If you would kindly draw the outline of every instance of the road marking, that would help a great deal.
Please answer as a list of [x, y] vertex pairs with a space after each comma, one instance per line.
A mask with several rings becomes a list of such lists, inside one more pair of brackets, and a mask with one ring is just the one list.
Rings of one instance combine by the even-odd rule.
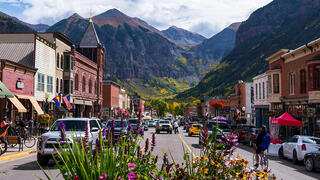
[[178, 135], [180, 139], [191, 153], [195, 158], [196, 156], [193, 152], [189, 146], [181, 136], [179, 133]]
[[12, 159], [28, 155], [32, 153], [36, 152], [36, 149], [32, 149], [34, 150], [30, 150], [22, 152], [12, 154], [0, 157], [0, 162], [3, 161]]

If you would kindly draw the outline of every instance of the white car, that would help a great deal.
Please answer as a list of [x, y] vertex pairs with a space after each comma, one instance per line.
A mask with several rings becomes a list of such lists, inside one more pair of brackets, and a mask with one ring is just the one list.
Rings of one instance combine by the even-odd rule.
[[64, 119], [60, 119], [56, 120], [48, 132], [43, 134], [38, 138], [37, 153], [37, 160], [39, 164], [43, 166], [47, 165], [49, 160], [53, 158], [52, 155], [57, 155], [55, 147], [58, 148], [59, 146], [58, 140], [61, 142], [61, 133], [59, 129], [59, 124], [60, 126], [61, 120], [65, 125], [65, 140], [69, 142], [72, 148], [73, 141], [72, 137], [79, 139], [85, 137], [86, 127], [86, 122], [88, 128], [89, 142], [93, 141], [94, 142], [96, 141], [102, 128], [102, 125], [100, 120], [96, 118], [92, 119], [86, 118], [66, 118]]
[[299, 161], [303, 161], [306, 153], [317, 151], [319, 151], [320, 150], [320, 146], [319, 141], [320, 143], [320, 138], [309, 136], [295, 135], [287, 141], [283, 143], [279, 150], [278, 155], [279, 153], [279, 157], [285, 157], [289, 159], [292, 159], [294, 163], [297, 163]]

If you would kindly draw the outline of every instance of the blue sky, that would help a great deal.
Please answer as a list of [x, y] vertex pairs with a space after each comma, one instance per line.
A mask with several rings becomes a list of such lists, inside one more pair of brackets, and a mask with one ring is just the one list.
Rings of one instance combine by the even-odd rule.
[[165, 29], [173, 25], [201, 34], [208, 38], [220, 31], [232, 23], [246, 20], [253, 11], [271, 2], [271, 0], [0, 0], [0, 11], [12, 16], [16, 17], [23, 21], [34, 24], [41, 23], [51, 25], [71, 15], [76, 12], [84, 17], [88, 17], [91, 8], [94, 16], [113, 8], [116, 8], [131, 17], [137, 17], [142, 19], [151, 25], [161, 30]]

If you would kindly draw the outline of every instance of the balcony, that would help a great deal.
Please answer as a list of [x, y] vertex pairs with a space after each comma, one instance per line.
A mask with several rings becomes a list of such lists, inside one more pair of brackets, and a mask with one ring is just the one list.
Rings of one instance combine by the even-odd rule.
[[320, 90], [316, 90], [318, 91], [309, 91], [308, 94], [308, 102], [311, 103], [320, 103]]

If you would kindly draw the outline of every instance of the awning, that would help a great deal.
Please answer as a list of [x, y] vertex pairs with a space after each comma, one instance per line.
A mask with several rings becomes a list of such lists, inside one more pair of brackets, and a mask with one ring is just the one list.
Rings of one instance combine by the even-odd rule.
[[0, 90], [1, 94], [0, 92], [0, 98], [13, 98], [14, 96], [7, 88], [0, 80]]
[[73, 102], [74, 104], [83, 105], [84, 103], [84, 101], [79, 99], [74, 99]]
[[92, 106], [93, 105], [92, 101], [84, 101], [84, 104], [88, 106]]
[[291, 126], [302, 127], [302, 121], [297, 120], [295, 119], [286, 112], [279, 117], [271, 120], [270, 124], [275, 125]]
[[39, 115], [44, 114], [43, 110], [42, 109], [34, 97], [30, 96], [22, 95], [18, 95], [17, 94], [18, 98], [23, 99], [29, 99], [35, 109], [38, 114]]
[[11, 104], [15, 104], [14, 105], [18, 110], [18, 112], [27, 112], [27, 110], [15, 96], [14, 96], [11, 98], [8, 99], [13, 103]]

